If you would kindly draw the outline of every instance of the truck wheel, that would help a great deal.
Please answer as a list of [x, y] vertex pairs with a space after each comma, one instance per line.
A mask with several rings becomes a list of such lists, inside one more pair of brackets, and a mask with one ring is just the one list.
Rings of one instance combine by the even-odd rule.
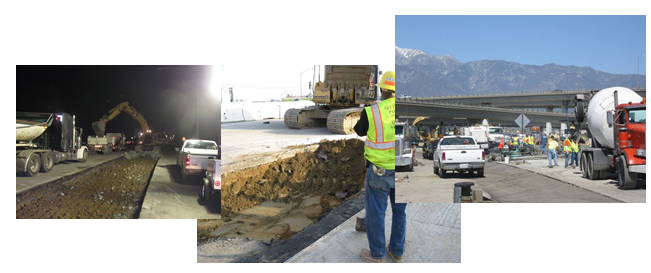
[[594, 169], [594, 164], [592, 155], [588, 155], [587, 157], [586, 168], [587, 166], [586, 170], [588, 177], [589, 180], [596, 180], [598, 175], [598, 172], [595, 172]]
[[54, 157], [52, 153], [50, 152], [46, 152], [41, 155], [40, 160], [41, 164], [40, 171], [44, 173], [47, 173], [51, 171], [53, 167], [54, 163]]
[[439, 177], [442, 178], [446, 178], [447, 176], [447, 171], [443, 169], [442, 168], [439, 162]]
[[182, 168], [181, 171], [182, 181], [185, 182], [186, 182], [188, 178], [188, 174], [184, 168]]
[[618, 175], [618, 188], [624, 190], [634, 189], [636, 187], [637, 177], [637, 173], [630, 173], [627, 167], [626, 158], [621, 155], [617, 160], [616, 167]]
[[575, 113], [577, 121], [577, 122], [581, 123], [583, 122], [585, 118], [584, 105], [583, 101], [580, 101], [580, 100], [576, 102], [575, 109]]
[[587, 167], [586, 165], [587, 161], [586, 153], [582, 153], [581, 156], [579, 163], [581, 172], [583, 178], [588, 178]]
[[435, 175], [438, 175], [439, 174], [439, 170], [435, 165], [433, 167], [433, 171]]
[[29, 157], [26, 162], [26, 169], [27, 171], [22, 173], [26, 176], [32, 177], [36, 175], [39, 171], [41, 163], [40, 160], [39, 155], [35, 153], [32, 153]]
[[86, 149], [83, 150], [82, 158], [80, 162], [86, 162], [88, 158], [89, 154], [88, 150]]
[[206, 178], [204, 178], [203, 181], [201, 189], [201, 200], [204, 202], [208, 202], [210, 198], [211, 192], [210, 181]]
[[484, 169], [479, 170], [477, 172], [477, 176], [480, 177], [484, 177]]

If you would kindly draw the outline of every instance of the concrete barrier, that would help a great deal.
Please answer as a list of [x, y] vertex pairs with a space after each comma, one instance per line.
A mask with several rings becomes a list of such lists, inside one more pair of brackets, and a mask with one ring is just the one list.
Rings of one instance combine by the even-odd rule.
[[221, 106], [221, 122], [224, 123], [261, 120], [275, 118], [282, 119], [285, 113], [288, 109], [309, 107], [310, 106], [314, 106], [314, 103], [310, 101], [293, 101], [289, 102], [249, 102], [223, 103]]

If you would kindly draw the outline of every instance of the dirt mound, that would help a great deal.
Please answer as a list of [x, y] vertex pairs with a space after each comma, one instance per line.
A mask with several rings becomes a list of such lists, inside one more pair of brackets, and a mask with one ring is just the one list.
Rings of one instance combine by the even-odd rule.
[[298, 153], [294, 157], [223, 175], [222, 216], [227, 216], [231, 213], [240, 211], [257, 205], [265, 201], [293, 202], [303, 199], [303, 197], [327, 194], [343, 199], [350, 195], [363, 189], [365, 177], [364, 142], [358, 139], [348, 139], [335, 141], [322, 141], [316, 151], [312, 153]]
[[155, 157], [147, 156], [132, 159], [120, 158], [109, 164], [98, 168], [79, 178], [70, 180], [63, 180], [42, 186], [16, 196], [16, 218], [66, 218], [91, 219], [136, 218], [140, 208], [153, 169], [157, 161]]

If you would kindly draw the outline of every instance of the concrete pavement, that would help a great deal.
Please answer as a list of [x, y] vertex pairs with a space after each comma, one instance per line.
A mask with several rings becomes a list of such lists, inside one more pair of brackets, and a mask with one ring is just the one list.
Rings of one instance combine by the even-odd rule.
[[530, 159], [524, 158], [526, 163], [521, 163], [523, 159], [517, 159], [512, 161], [507, 164], [503, 162], [496, 162], [502, 164], [521, 169], [526, 170], [558, 180], [614, 199], [622, 202], [633, 203], [646, 203], [646, 191], [645, 187], [632, 190], [621, 190], [617, 188], [617, 176], [613, 173], [609, 173], [607, 179], [603, 180], [590, 180], [582, 177], [579, 167], [566, 169], [564, 167], [565, 158], [559, 158], [558, 162], [560, 166], [552, 168], [548, 168], [548, 160], [539, 158], [535, 159]]
[[[472, 182], [479, 179], [476, 174], [472, 174], [464, 173], [465, 174], [456, 173], [450, 174], [449, 178], [442, 179], [433, 173], [433, 161], [429, 159], [422, 159], [422, 149], [418, 148], [415, 155], [419, 164], [417, 164], [412, 172], [398, 170], [395, 177], [403, 182], [396, 183], [396, 202], [403, 203], [453, 203], [454, 184], [460, 182]], [[489, 194], [485, 192], [483, 197], [490, 198]], [[481, 189], [478, 187], [473, 187], [474, 190]]]
[[222, 144], [221, 149], [223, 155], [222, 166], [222, 173], [230, 172], [230, 171], [254, 166], [274, 161], [279, 159], [279, 157], [287, 157], [292, 156], [297, 151], [302, 151], [304, 147], [316, 144], [325, 139], [330, 140], [334, 140], [352, 138], [357, 138], [356, 134], [350, 135], [341, 135], [331, 133], [326, 127], [322, 127], [299, 129], [291, 129], [287, 127], [282, 119], [268, 119], [270, 120], [228, 123], [222, 124]]
[[[403, 257], [404, 262], [411, 263], [425, 262], [430, 263], [461, 263], [461, 204], [449, 204], [408, 204], [407, 209], [407, 231], [405, 247], [406, 251]], [[359, 232], [354, 230], [356, 218], [364, 215], [364, 210], [349, 219], [314, 243], [285, 262], [295, 263], [325, 263], [329, 262], [342, 263], [364, 263], [359, 254], [362, 248], [368, 248], [368, 241], [365, 232]], [[386, 216], [385, 225], [387, 244], [389, 239], [391, 227], [391, 214], [389, 206]], [[391, 258], [387, 257], [387, 262], [391, 262]]]
[[199, 199], [201, 177], [190, 176], [187, 182], [183, 182], [181, 178], [180, 171], [176, 164], [176, 152], [171, 145], [162, 150], [163, 155], [159, 160], [153, 172], [143, 203], [139, 218], [142, 219], [221, 219], [221, 195], [213, 195], [206, 205]]

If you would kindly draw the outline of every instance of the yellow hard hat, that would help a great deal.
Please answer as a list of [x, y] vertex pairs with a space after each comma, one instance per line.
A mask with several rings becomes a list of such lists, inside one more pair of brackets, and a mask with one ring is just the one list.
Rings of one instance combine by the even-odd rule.
[[382, 76], [381, 80], [375, 85], [383, 89], [389, 90], [391, 92], [395, 93], [395, 72], [391, 71], [386, 71]]

